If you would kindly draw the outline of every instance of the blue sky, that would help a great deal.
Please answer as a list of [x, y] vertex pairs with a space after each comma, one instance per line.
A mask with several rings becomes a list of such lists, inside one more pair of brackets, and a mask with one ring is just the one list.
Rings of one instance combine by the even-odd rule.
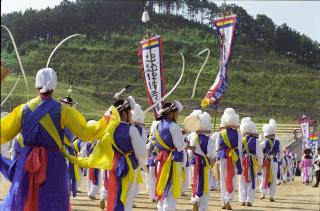
[[[274, 23], [278, 25], [285, 23], [292, 28], [299, 32], [308, 36], [312, 39], [320, 42], [320, 1], [252, 1], [232, 1], [226, 0], [227, 4], [233, 3], [245, 8], [250, 15], [254, 16], [258, 14], [264, 14], [273, 19]], [[6, 13], [16, 11], [23, 11], [28, 8], [40, 9], [48, 7], [53, 7], [61, 2], [63, 0], [2, 0], [1, 13]], [[211, 0], [220, 6], [224, 1], [219, 1]]]

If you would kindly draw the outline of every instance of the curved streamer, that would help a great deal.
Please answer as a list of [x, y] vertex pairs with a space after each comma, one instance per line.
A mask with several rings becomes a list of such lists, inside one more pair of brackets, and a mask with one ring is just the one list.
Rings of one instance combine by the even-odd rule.
[[197, 84], [199, 77], [203, 70], [209, 58], [210, 54], [210, 50], [207, 48], [205, 49], [200, 52], [199, 52], [197, 56], [199, 56], [203, 54], [203, 53], [207, 51], [207, 55], [206, 58], [199, 71], [194, 84], [193, 89], [192, 95], [190, 99], [193, 99], [194, 97]]
[[[29, 91], [28, 82], [26, 76], [21, 60], [16, 44], [13, 36], [11, 32], [6, 26], [2, 25], [0, 26], [3, 27], [8, 33], [12, 42], [14, 48], [18, 61], [20, 68], [21, 71], [24, 78], [27, 90], [27, 99], [29, 102]], [[13, 91], [9, 93], [11, 93], [14, 91], [12, 90]], [[2, 102], [1, 105], [3, 104]]]
[[18, 76], [18, 78], [15, 83], [13, 87], [7, 96], [1, 103], [1, 108], [4, 104], [9, 98], [18, 84], [19, 80], [20, 80], [20, 76]]
[[62, 40], [54, 49], [51, 53], [47, 61], [46, 67], [48, 67], [50, 63], [50, 61], [52, 57], [55, 52], [63, 43], [69, 39], [77, 36], [81, 36], [85, 37], [85, 35], [79, 34], [74, 34], [72, 35], [71, 35]]
[[165, 95], [151, 106], [142, 113], [145, 113], [149, 111], [155, 107], [170, 95], [177, 87], [181, 81], [183, 77], [185, 69], [185, 60], [184, 56], [181, 51], [180, 53], [182, 58], [183, 64], [181, 73], [180, 77], [172, 89]]

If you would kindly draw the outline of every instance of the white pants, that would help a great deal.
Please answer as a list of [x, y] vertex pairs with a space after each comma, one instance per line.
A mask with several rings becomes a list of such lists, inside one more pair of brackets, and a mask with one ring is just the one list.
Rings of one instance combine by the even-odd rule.
[[98, 185], [94, 185], [92, 182], [92, 181], [89, 180], [89, 169], [87, 169], [87, 192], [89, 196], [94, 196], [98, 194], [99, 192], [100, 184], [99, 186], [100, 182], [99, 180]]
[[[139, 191], [139, 185], [135, 182], [131, 183], [130, 183], [128, 187], [126, 203], [125, 207], [125, 211], [131, 211], [133, 207], [134, 198], [138, 195]], [[134, 181], [138, 180], [137, 179], [137, 175], [138, 169], [135, 169], [134, 172]]]
[[[191, 198], [192, 203], [193, 203], [197, 202], [199, 206], [198, 209], [200, 211], [205, 211], [208, 209], [209, 195], [209, 191], [208, 193], [208, 194], [202, 193], [204, 194], [200, 197], [196, 196]], [[210, 180], [208, 180], [208, 184], [203, 184], [207, 186], [208, 190], [209, 190], [210, 184]], [[208, 173], [208, 179], [210, 176], [210, 170]]]
[[76, 184], [76, 189], [79, 190], [80, 188], [83, 176], [83, 171], [79, 168], [78, 167], [79, 175], [79, 179]]
[[[249, 183], [246, 183], [245, 178], [242, 173], [241, 177], [240, 175], [239, 190], [239, 201], [242, 202], [246, 202], [253, 203], [253, 202], [255, 198], [255, 189], [252, 189], [252, 183], [250, 180]], [[249, 169], [249, 173], [250, 175], [250, 171]], [[256, 180], [256, 178], [254, 179]], [[254, 182], [256, 183], [256, 181]]]
[[104, 184], [105, 180], [106, 172], [105, 170], [101, 170], [101, 185], [102, 183], [100, 190], [100, 200], [107, 200], [108, 194], [108, 192], [105, 188]]
[[158, 211], [174, 211], [176, 208], [176, 200], [173, 196], [172, 189], [171, 187], [166, 198], [163, 200], [158, 201], [157, 207]]
[[263, 167], [262, 172], [262, 180], [260, 184], [260, 192], [263, 194], [267, 194], [268, 192], [270, 197], [274, 197], [276, 192], [276, 188], [277, 184], [276, 183], [277, 179], [277, 175], [278, 163], [273, 161], [271, 161], [271, 166], [273, 174], [272, 175], [272, 182], [270, 186], [270, 188], [265, 188], [264, 185], [266, 173], [266, 169], [267, 168]]
[[281, 170], [282, 176], [282, 181], [287, 182], [288, 168], [288, 166], [282, 166], [282, 172]]
[[188, 187], [189, 187], [191, 183], [190, 182], [190, 167], [185, 167], [185, 178], [184, 180], [181, 188], [181, 192], [186, 192]]
[[156, 177], [155, 166], [149, 166], [149, 172], [147, 176], [148, 180], [147, 181], [147, 186], [149, 194], [150, 199], [156, 199], [155, 188], [156, 190]]
[[214, 176], [214, 173], [212, 168], [210, 168], [210, 172], [209, 176], [210, 186], [209, 185], [210, 189], [215, 189], [213, 190], [217, 189], [217, 182]]
[[[158, 201], [157, 207], [158, 211], [174, 211], [176, 208], [176, 200], [173, 196], [172, 189], [172, 185], [170, 189], [169, 189], [167, 197], [163, 199]], [[158, 167], [160, 166], [160, 162], [158, 162]], [[181, 175], [182, 173], [183, 172], [178, 173]], [[179, 168], [180, 170], [180, 167]]]
[[221, 199], [223, 203], [227, 203], [232, 201], [234, 197], [234, 193], [236, 189], [237, 173], [238, 171], [236, 166], [234, 166], [234, 171], [235, 173], [232, 179], [233, 186], [233, 190], [231, 193], [226, 191], [226, 186], [227, 168], [227, 159], [220, 159], [219, 164], [220, 162], [220, 181], [221, 195]]

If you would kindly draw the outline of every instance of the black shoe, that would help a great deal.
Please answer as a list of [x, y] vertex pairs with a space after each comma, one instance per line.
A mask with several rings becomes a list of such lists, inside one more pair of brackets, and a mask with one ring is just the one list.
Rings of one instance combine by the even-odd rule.
[[252, 207], [252, 203], [248, 202], [247, 203], [246, 205], [249, 207]]
[[314, 185], [311, 187], [319, 187], [319, 185]]

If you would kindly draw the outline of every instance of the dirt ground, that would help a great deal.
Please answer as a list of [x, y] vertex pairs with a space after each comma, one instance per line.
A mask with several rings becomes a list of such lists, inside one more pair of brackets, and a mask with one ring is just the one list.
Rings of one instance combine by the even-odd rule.
[[[298, 176], [295, 181], [277, 186], [277, 193], [275, 198], [276, 202], [270, 202], [268, 199], [260, 200], [258, 191], [256, 194], [256, 199], [252, 207], [241, 207], [238, 202], [238, 195], [235, 193], [235, 198], [232, 204], [233, 210], [242, 211], [250, 210], [255, 211], [293, 211], [297, 210], [306, 211], [320, 211], [320, 188], [312, 188], [311, 185], [306, 186], [302, 184]], [[101, 210], [99, 207], [99, 200], [90, 200], [85, 192], [86, 188], [86, 181], [82, 180], [81, 191], [84, 191], [75, 198], [71, 198], [71, 206], [73, 211], [86, 211]], [[144, 186], [142, 186], [139, 194], [135, 200], [137, 208], [132, 209], [135, 211], [156, 210], [156, 203], [151, 202]], [[212, 211], [221, 210], [220, 195], [220, 191], [210, 191], [210, 199], [208, 211]], [[192, 211], [192, 206], [190, 202], [190, 190], [187, 192], [188, 196], [182, 197], [179, 198], [176, 211]], [[1, 177], [0, 192], [0, 201], [2, 201], [8, 190], [10, 184]]]

